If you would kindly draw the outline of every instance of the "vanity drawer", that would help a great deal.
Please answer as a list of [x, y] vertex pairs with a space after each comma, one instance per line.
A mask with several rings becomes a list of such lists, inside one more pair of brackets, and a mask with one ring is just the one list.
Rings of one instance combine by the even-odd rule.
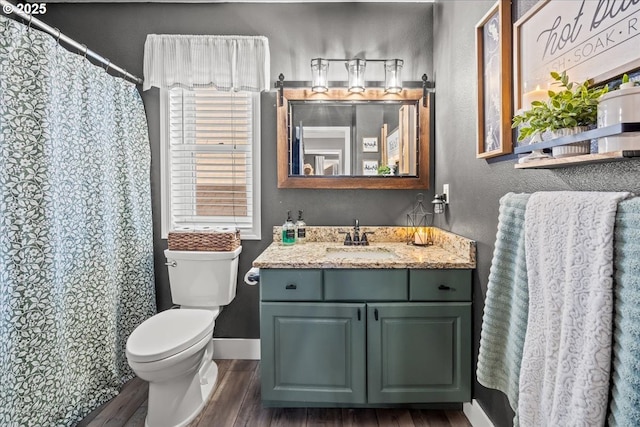
[[408, 275], [406, 269], [377, 269], [373, 270], [365, 269], [327, 269], [324, 273], [324, 299], [328, 301], [406, 301], [408, 297]]
[[449, 270], [443, 269], [434, 269], [430, 270], [410, 270], [409, 275], [409, 292], [411, 301], [471, 301], [472, 295], [471, 282], [472, 284], [471, 270], [467, 269], [453, 269]]
[[260, 279], [261, 301], [318, 301], [322, 300], [322, 270], [318, 269], [260, 269]]

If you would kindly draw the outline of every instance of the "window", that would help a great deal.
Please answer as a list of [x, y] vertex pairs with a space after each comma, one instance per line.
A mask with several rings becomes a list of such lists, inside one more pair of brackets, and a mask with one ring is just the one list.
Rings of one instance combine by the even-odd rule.
[[162, 235], [165, 239], [169, 230], [184, 227], [239, 227], [243, 239], [260, 239], [260, 208], [259, 165], [260, 159], [259, 128], [259, 92], [226, 92], [201, 88], [192, 90], [173, 88], [161, 90], [162, 130]]

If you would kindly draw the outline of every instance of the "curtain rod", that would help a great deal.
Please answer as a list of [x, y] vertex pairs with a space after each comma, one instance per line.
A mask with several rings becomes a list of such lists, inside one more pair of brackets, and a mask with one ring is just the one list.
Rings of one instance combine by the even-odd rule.
[[81, 44], [67, 36], [61, 33], [59, 29], [52, 27], [36, 18], [35, 18], [19, 9], [13, 4], [6, 0], [0, 0], [0, 4], [3, 8], [3, 12], [7, 14], [13, 14], [27, 21], [29, 26], [33, 25], [56, 38], [59, 45], [61, 40], [78, 51], [75, 53], [81, 53], [85, 56], [89, 56], [106, 66], [105, 70], [111, 69], [118, 73], [124, 78], [137, 84], [142, 84], [143, 80], [120, 67], [114, 64], [108, 59], [91, 50], [85, 45]]

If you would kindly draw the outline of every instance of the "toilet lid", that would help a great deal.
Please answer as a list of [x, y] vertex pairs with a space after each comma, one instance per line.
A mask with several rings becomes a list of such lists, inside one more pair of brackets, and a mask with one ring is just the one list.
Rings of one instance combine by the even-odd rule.
[[192, 346], [207, 336], [212, 336], [215, 318], [214, 313], [208, 310], [192, 309], [170, 309], [157, 314], [146, 320], [133, 331], [127, 340], [126, 353], [129, 360], [140, 362], [148, 362], [160, 360], [176, 354]]

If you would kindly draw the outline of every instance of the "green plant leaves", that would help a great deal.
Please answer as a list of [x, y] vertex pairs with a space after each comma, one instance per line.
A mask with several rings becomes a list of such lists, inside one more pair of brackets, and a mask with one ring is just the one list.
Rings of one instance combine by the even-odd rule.
[[597, 105], [599, 97], [608, 91], [608, 86], [589, 88], [589, 80], [582, 83], [570, 82], [565, 70], [561, 73], [553, 71], [550, 74], [554, 81], [561, 89], [560, 91], [548, 90], [549, 99], [547, 102], [533, 101], [530, 109], [514, 116], [512, 123], [512, 128], [519, 128], [518, 142], [537, 134], [569, 127], [594, 125], [597, 121]]

